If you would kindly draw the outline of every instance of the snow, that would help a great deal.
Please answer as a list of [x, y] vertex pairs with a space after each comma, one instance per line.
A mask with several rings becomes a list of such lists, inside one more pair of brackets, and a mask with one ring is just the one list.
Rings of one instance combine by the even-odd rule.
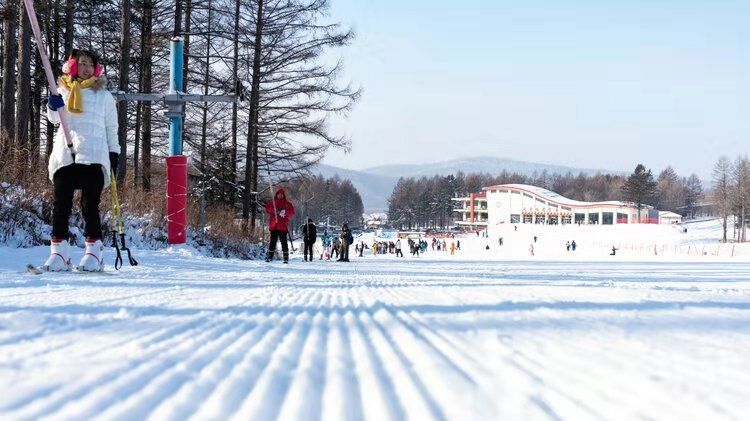
[[[0, 419], [293, 419], [316, 420], [451, 419], [460, 420], [519, 419], [744, 419], [750, 407], [750, 357], [743, 351], [750, 348], [750, 259], [747, 255], [657, 254], [632, 248], [609, 257], [607, 244], [615, 240], [643, 244], [716, 245], [716, 228], [709, 222], [689, 228], [687, 235], [669, 227], [638, 227], [629, 234], [620, 226], [608, 231], [594, 227], [519, 227], [519, 232], [504, 230], [505, 250], [496, 246], [497, 227], [490, 238], [462, 237], [462, 251], [455, 255], [430, 251], [419, 257], [364, 256], [347, 264], [317, 260], [308, 264], [295, 254], [290, 265], [208, 257], [195, 249], [133, 250], [141, 265], [98, 274], [25, 274], [25, 262], [43, 262], [47, 248], [0, 249]], [[528, 256], [528, 244], [537, 233], [539, 254]], [[565, 252], [564, 243], [573, 238], [580, 245], [576, 252]], [[80, 260], [82, 248], [72, 254]]]

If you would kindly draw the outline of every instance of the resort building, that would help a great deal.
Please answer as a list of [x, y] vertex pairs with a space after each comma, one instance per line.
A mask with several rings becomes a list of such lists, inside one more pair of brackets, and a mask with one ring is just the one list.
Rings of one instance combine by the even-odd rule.
[[546, 189], [534, 186], [519, 184], [505, 184], [483, 188], [483, 193], [471, 195], [467, 198], [458, 198], [452, 199], [460, 204], [455, 211], [457, 215], [456, 222], [458, 226], [469, 228], [482, 228], [506, 223], [511, 224], [539, 224], [552, 225], [575, 224], [612, 225], [637, 223], [668, 224], [680, 222], [681, 216], [671, 212], [660, 212], [649, 207], [642, 207], [639, 217], [638, 208], [632, 203], [617, 201], [587, 202], [573, 200]]

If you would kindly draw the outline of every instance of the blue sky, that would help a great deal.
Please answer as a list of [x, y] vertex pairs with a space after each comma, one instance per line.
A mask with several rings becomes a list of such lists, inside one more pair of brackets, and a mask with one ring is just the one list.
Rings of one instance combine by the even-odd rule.
[[535, 0], [519, 1], [404, 1], [332, 0], [331, 18], [353, 26], [358, 37], [350, 47], [339, 51], [345, 62], [344, 80], [362, 86], [365, 94], [347, 119], [336, 119], [333, 129], [352, 138], [352, 152], [330, 152], [325, 163], [353, 169], [392, 163], [423, 163], [468, 156], [492, 156], [583, 167], [631, 170], [640, 161], [657, 172], [670, 163], [681, 175], [693, 172], [706, 179], [717, 156], [747, 154], [750, 147], [750, 0], [552, 1]]

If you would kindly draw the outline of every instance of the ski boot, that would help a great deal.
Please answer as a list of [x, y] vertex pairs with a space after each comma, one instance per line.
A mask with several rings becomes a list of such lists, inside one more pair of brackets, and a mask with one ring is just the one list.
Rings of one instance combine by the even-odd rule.
[[104, 248], [101, 240], [86, 240], [86, 250], [83, 258], [77, 268], [80, 271], [95, 272], [99, 272], [103, 270], [103, 250]]
[[70, 271], [72, 267], [69, 252], [69, 244], [67, 240], [52, 239], [50, 247], [50, 256], [43, 266], [43, 270], [52, 272], [61, 271]]
[[288, 264], [289, 262], [289, 253], [287, 252], [288, 253], [283, 253], [283, 262], [284, 264]]

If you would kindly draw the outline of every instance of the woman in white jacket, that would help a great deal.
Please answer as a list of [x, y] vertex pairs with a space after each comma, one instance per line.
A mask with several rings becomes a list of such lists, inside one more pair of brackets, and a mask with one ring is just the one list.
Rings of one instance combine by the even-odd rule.
[[77, 269], [88, 271], [100, 271], [103, 267], [103, 255], [102, 232], [99, 208], [101, 192], [110, 183], [110, 169], [116, 172], [119, 156], [118, 129], [116, 103], [111, 94], [105, 89], [106, 81], [102, 73], [102, 67], [93, 51], [74, 50], [63, 68], [64, 75], [58, 80], [61, 95], [48, 97], [48, 120], [54, 124], [59, 124], [58, 110], [64, 107], [72, 140], [73, 148], [68, 148], [61, 126], [57, 131], [49, 161], [49, 177], [54, 186], [53, 226], [50, 256], [44, 266], [44, 270], [55, 271], [71, 270], [71, 261], [69, 251], [69, 224], [74, 190], [81, 189], [81, 206], [85, 223], [86, 251]]

